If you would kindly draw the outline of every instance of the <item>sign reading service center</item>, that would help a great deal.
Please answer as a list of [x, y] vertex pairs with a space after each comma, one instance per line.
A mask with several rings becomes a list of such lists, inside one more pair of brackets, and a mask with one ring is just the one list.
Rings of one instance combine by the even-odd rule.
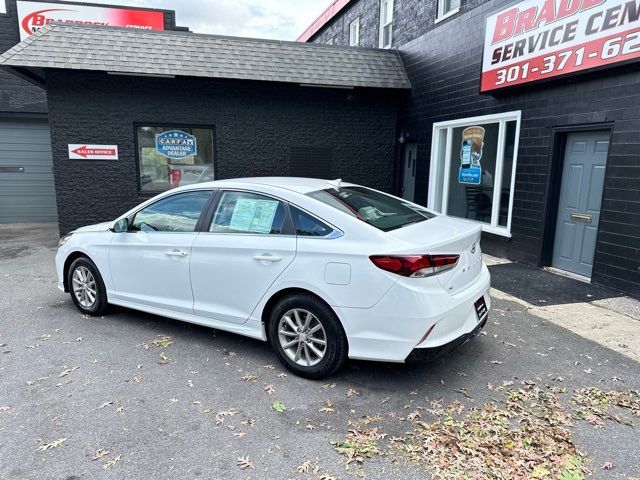
[[640, 58], [640, 2], [633, 0], [528, 0], [488, 17], [486, 26], [481, 91], [485, 92], [511, 86], [559, 76]]
[[25, 1], [17, 0], [18, 19], [20, 27], [20, 40], [24, 40], [39, 29], [52, 22], [107, 26], [116, 26], [143, 29], [158, 30], [164, 30], [164, 12], [156, 10], [144, 10], [69, 4]]

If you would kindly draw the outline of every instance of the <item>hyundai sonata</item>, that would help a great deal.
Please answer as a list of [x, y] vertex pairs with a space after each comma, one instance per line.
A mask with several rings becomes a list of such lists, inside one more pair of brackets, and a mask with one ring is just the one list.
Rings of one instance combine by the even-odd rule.
[[335, 181], [295, 178], [256, 178], [209, 182], [177, 188], [154, 197], [111, 222], [80, 228], [62, 238], [55, 262], [61, 291], [69, 292], [76, 307], [85, 314], [100, 315], [112, 304], [269, 341], [281, 362], [298, 375], [309, 378], [321, 378], [333, 374], [348, 358], [397, 362], [403, 362], [414, 352], [448, 352], [481, 331], [490, 309], [490, 275], [481, 258], [479, 225], [439, 215], [421, 206], [366, 187]]

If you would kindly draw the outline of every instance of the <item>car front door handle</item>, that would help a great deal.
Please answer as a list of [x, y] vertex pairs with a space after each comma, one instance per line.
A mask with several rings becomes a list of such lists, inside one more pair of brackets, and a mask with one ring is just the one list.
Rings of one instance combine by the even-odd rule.
[[261, 255], [256, 255], [252, 258], [259, 261], [276, 262], [277, 262], [283, 259], [281, 257], [265, 254]]
[[171, 250], [165, 252], [167, 256], [176, 257], [184, 257], [188, 255], [188, 252], [187, 252], [180, 250]]

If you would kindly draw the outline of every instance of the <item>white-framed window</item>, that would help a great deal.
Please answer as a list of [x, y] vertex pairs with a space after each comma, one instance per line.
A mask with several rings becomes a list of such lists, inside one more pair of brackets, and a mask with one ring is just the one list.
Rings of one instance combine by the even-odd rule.
[[6, 0], [0, 0], [0, 14], [4, 14], [8, 12], [7, 11]]
[[355, 18], [349, 25], [349, 46], [360, 46], [360, 17]]
[[329, 45], [333, 45], [334, 43], [334, 37], [331, 37], [327, 42], [326, 40], [326, 44]]
[[379, 40], [379, 48], [391, 48], [392, 44], [393, 6], [393, 0], [381, 0], [380, 5], [380, 17]]
[[510, 237], [521, 118], [521, 111], [434, 123], [429, 182], [428, 207], [437, 212], [451, 216], [469, 219], [481, 223], [484, 231]]
[[438, 0], [438, 11], [436, 21], [436, 23], [455, 14], [459, 12], [460, 6], [460, 0]]

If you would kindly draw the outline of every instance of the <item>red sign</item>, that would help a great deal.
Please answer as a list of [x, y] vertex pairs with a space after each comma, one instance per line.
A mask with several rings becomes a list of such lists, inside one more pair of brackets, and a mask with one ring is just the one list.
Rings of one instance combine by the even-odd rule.
[[57, 22], [77, 24], [98, 25], [106, 26], [108, 25], [142, 29], [159, 30], [164, 30], [164, 12], [157, 10], [143, 10], [85, 5], [37, 2], [18, 0], [17, 5], [18, 17], [20, 25], [20, 38], [23, 40], [44, 26], [52, 22]]
[[118, 147], [115, 145], [93, 145], [69, 144], [68, 147], [69, 155], [69, 159], [107, 160], [118, 160]]
[[640, 58], [640, 4], [633, 0], [529, 0], [502, 11], [488, 18], [486, 26], [481, 91], [485, 92], [573, 73]]

